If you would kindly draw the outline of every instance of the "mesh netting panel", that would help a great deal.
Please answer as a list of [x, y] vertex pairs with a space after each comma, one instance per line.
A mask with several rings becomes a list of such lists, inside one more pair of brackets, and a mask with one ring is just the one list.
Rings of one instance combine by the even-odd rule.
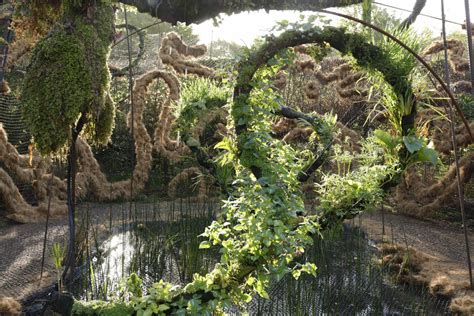
[[[20, 154], [24, 154], [28, 153], [28, 148], [30, 136], [27, 130], [27, 127], [22, 117], [20, 102], [16, 98], [13, 94], [5, 95], [0, 95], [0, 121], [7, 133], [9, 142], [16, 147]], [[33, 189], [31, 183], [22, 183], [17, 180], [14, 174], [9, 173], [18, 188], [20, 192], [29, 203], [35, 204], [36, 200], [34, 196]], [[5, 211], [5, 206], [2, 200], [0, 198], [0, 215]], [[4, 165], [0, 161], [0, 168], [6, 169]]]

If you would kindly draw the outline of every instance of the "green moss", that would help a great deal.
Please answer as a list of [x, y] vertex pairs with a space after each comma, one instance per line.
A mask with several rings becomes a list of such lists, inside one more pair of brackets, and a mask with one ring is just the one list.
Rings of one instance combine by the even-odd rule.
[[108, 142], [115, 126], [115, 118], [116, 112], [115, 105], [112, 99], [107, 96], [105, 102], [104, 107], [99, 109], [98, 115], [93, 118], [96, 121], [95, 124], [89, 124], [85, 132], [89, 135], [93, 135], [93, 140], [99, 143], [104, 144]]
[[22, 96], [24, 107], [24, 116], [40, 151], [46, 153], [57, 151], [67, 143], [70, 129], [76, 122], [81, 113], [86, 113], [89, 120], [89, 137], [97, 141], [103, 142], [107, 140], [110, 135], [114, 112], [114, 106], [106, 102], [110, 83], [110, 76], [107, 65], [107, 61], [113, 34], [114, 11], [109, 5], [99, 4], [95, 8], [92, 19], [82, 14], [77, 15], [68, 13], [62, 23], [57, 24], [50, 35], [38, 43], [33, 52], [31, 63], [28, 69], [24, 84]]

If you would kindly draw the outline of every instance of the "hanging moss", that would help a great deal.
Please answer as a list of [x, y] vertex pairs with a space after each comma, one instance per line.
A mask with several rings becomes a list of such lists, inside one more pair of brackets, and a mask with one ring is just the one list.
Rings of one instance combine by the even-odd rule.
[[107, 4], [101, 3], [94, 6], [83, 7], [80, 13], [73, 11], [67, 11], [62, 22], [56, 25], [50, 35], [40, 41], [34, 49], [32, 59], [26, 75], [22, 96], [24, 107], [24, 115], [40, 151], [46, 153], [57, 151], [66, 144], [70, 129], [76, 122], [81, 113], [87, 114], [88, 122], [88, 137], [95, 141], [106, 142], [110, 135], [114, 112], [114, 107], [108, 100], [108, 94], [110, 82], [110, 75], [107, 65], [107, 60], [113, 38], [113, 30], [114, 14], [113, 9]]

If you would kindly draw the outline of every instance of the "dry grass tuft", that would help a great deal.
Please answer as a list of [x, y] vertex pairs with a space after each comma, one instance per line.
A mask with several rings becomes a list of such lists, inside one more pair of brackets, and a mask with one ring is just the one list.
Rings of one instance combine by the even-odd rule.
[[473, 315], [474, 309], [474, 292], [469, 289], [468, 274], [467, 269], [462, 269], [450, 262], [433, 257], [409, 247], [393, 244], [383, 244], [378, 247], [382, 255], [381, 265], [388, 266], [397, 276], [398, 281], [427, 287], [432, 295], [445, 297], [451, 299], [450, 309], [454, 314], [467, 315]]
[[0, 298], [0, 315], [10, 316], [21, 315], [21, 304], [13, 298], [11, 297], [4, 297]]

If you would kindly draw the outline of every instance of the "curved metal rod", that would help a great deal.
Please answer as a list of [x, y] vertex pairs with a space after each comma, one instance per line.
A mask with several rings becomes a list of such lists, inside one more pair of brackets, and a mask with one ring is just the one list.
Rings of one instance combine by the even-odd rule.
[[163, 21], [158, 21], [156, 22], [155, 22], [146, 26], [136, 30], [137, 31], [132, 32], [125, 37], [121, 39], [116, 42], [111, 46], [112, 48], [116, 46], [120, 43], [125, 40], [128, 40], [128, 38], [149, 28], [154, 26], [157, 25], [164, 23]]
[[442, 79], [427, 62], [412, 49], [400, 40], [394, 36], [382, 29], [372, 24], [351, 16], [344, 14], [323, 9], [317, 10], [319, 12], [337, 16], [354, 21], [370, 28], [380, 33], [394, 41], [406, 50], [416, 58], [435, 78], [440, 84], [443, 89], [449, 97], [456, 110], [463, 122], [469, 134], [471, 139], [471, 143], [474, 142], [474, 137], [470, 128], [469, 124], [461, 110], [454, 96], [450, 90]]

